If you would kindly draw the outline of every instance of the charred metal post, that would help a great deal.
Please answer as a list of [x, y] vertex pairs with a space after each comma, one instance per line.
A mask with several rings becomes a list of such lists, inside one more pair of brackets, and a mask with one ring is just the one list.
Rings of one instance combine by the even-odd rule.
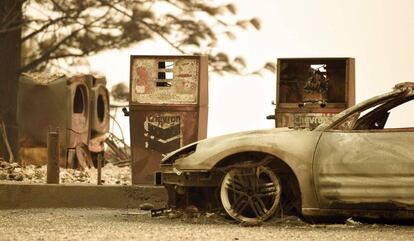
[[58, 184], [59, 182], [59, 154], [60, 150], [59, 141], [59, 129], [55, 130], [57, 131], [49, 131], [47, 137], [47, 150], [48, 154], [47, 175], [47, 183], [50, 184]]
[[102, 169], [102, 153], [99, 153], [97, 156], [97, 185], [102, 185], [101, 175]]

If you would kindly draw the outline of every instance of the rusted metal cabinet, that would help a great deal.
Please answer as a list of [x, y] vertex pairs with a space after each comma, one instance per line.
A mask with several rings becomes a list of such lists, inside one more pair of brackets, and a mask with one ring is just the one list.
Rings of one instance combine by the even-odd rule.
[[208, 97], [208, 60], [206, 56], [131, 56], [130, 75], [130, 125], [132, 156], [132, 184], [154, 183], [154, 172], [160, 169], [160, 159], [166, 154], [192, 142], [206, 138], [207, 132]]
[[69, 165], [67, 158], [69, 154], [82, 156], [89, 153], [87, 149], [90, 125], [89, 120], [89, 92], [84, 77], [78, 77], [72, 78], [64, 75], [42, 74], [31, 73], [33, 74], [23, 74], [19, 81], [18, 104], [17, 114], [18, 118], [20, 154], [39, 152], [44, 152], [44, 154], [31, 155], [26, 161], [41, 165], [46, 164], [45, 153], [46, 153], [47, 135], [49, 128], [59, 128], [60, 144], [61, 148], [60, 159], [60, 165], [65, 167]]
[[79, 76], [72, 77], [74, 78], [85, 78], [85, 82], [88, 88], [90, 94], [89, 98], [90, 104], [90, 128], [92, 136], [94, 136], [97, 134], [107, 133], [109, 130], [109, 93], [106, 87], [106, 81], [105, 77], [96, 77], [92, 75], [83, 75]]
[[355, 60], [352, 58], [282, 58], [277, 60], [277, 98], [275, 112], [275, 123], [276, 127], [308, 128], [312, 129], [329, 118], [347, 108], [355, 104]]
[[[96, 167], [97, 155], [104, 152], [104, 145], [109, 129], [109, 124], [110, 112], [109, 108], [110, 102], [109, 93], [106, 87], [106, 81], [105, 77], [97, 77], [90, 75], [85, 75], [86, 82], [90, 95], [89, 101], [90, 111], [90, 140], [88, 146], [89, 151], [91, 152], [91, 156], [94, 163]], [[82, 76], [77, 77], [82, 79]]]

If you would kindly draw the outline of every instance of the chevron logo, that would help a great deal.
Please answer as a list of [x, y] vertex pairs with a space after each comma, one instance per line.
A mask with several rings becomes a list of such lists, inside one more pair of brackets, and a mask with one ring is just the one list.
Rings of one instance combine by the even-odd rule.
[[153, 150], [158, 152], [162, 154], [166, 154], [179, 148], [182, 146], [181, 121], [181, 117], [165, 113], [166, 114], [154, 115], [148, 115], [144, 124], [145, 134], [144, 132], [145, 143], [145, 147]]

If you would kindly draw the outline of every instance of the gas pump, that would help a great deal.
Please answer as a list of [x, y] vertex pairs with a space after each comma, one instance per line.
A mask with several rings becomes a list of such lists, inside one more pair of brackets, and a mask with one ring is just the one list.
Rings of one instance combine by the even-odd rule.
[[351, 58], [282, 58], [277, 60], [277, 87], [276, 92], [275, 115], [271, 115], [266, 118], [271, 119], [275, 119], [275, 127], [281, 127], [302, 128], [313, 129], [320, 124], [345, 109], [355, 104], [355, 59]]
[[154, 175], [160, 168], [160, 161], [164, 155], [192, 142], [206, 138], [207, 134], [208, 94], [208, 60], [206, 56], [131, 56], [130, 71], [130, 98], [129, 107], [132, 159], [132, 184], [146, 184], [154, 182]]

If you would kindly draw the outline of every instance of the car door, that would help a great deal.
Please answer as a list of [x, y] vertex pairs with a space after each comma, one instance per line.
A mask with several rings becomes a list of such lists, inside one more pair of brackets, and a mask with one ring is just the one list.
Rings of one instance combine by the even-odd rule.
[[410, 103], [411, 112], [403, 111], [402, 114], [409, 122], [392, 126], [384, 125], [390, 120], [388, 116], [398, 119], [392, 111], [390, 115], [390, 109], [397, 109], [391, 104], [386, 109], [376, 108], [377, 113], [369, 114], [357, 120], [362, 123], [356, 128], [341, 130], [331, 129], [325, 130], [320, 139], [315, 151], [313, 167], [315, 187], [321, 208], [374, 209], [397, 209], [403, 207], [414, 207], [414, 116], [414, 104]]

